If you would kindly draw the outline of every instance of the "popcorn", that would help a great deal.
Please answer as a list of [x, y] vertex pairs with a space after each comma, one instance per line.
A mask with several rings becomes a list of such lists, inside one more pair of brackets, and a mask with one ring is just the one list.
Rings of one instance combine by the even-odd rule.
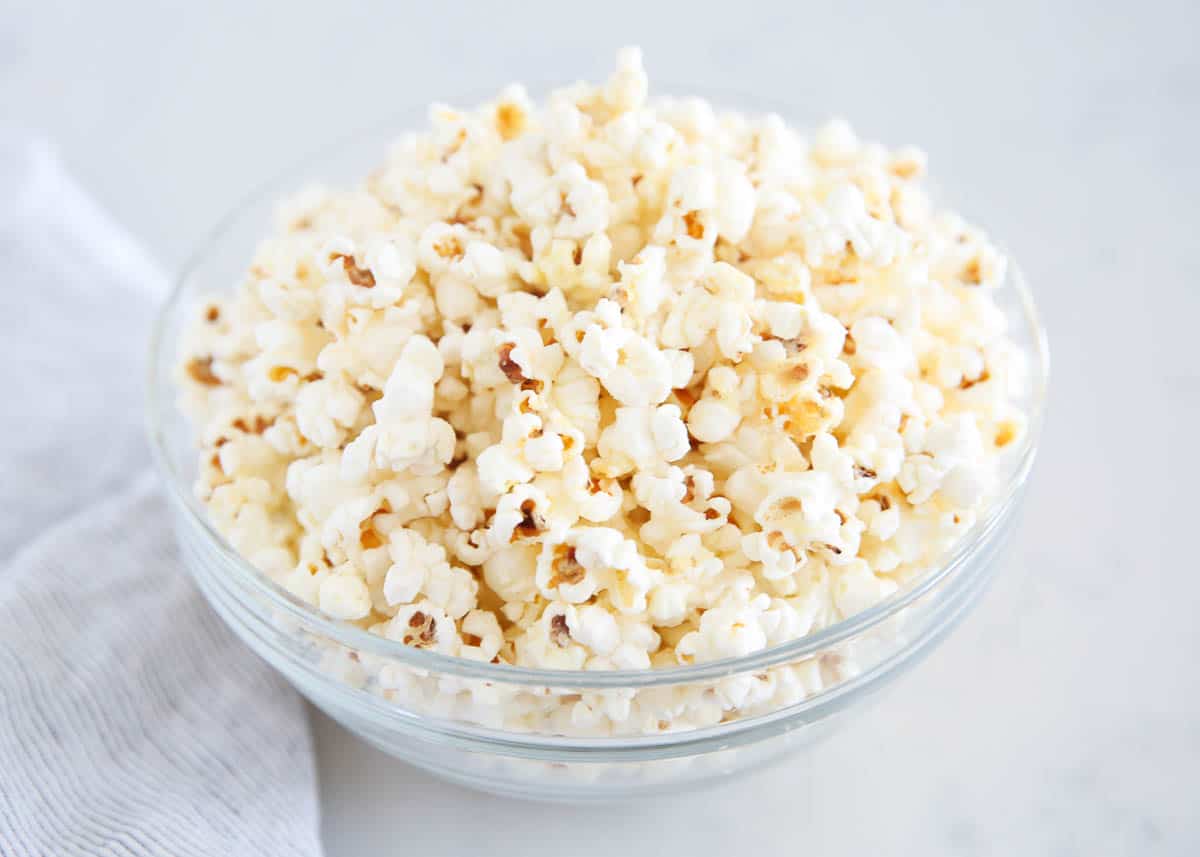
[[633, 47], [622, 48], [617, 55], [617, 68], [604, 89], [604, 98], [617, 112], [632, 111], [640, 108], [645, 101], [648, 89], [648, 81], [642, 66], [642, 58], [640, 49]]
[[601, 435], [597, 444], [602, 471], [611, 476], [620, 476], [635, 469], [651, 467], [657, 462], [676, 461], [690, 450], [686, 430], [680, 417], [680, 408], [675, 405], [661, 405], [656, 408], [644, 407], [621, 407], [616, 409], [612, 423]]
[[897, 481], [911, 503], [924, 503], [940, 490], [949, 502], [962, 508], [970, 508], [979, 500], [984, 490], [985, 476], [981, 467], [983, 444], [977, 425], [971, 416], [963, 414], [952, 419], [937, 422], [926, 431], [918, 452], [906, 459]]
[[735, 407], [713, 398], [703, 398], [693, 406], [688, 417], [688, 430], [699, 441], [709, 443], [717, 443], [730, 437], [736, 429], [741, 419], [741, 415]]
[[406, 345], [384, 388], [383, 395], [373, 406], [376, 423], [365, 428], [347, 449], [345, 464], [348, 475], [361, 477], [372, 459], [375, 467], [397, 471], [410, 469], [419, 476], [439, 471], [451, 459], [454, 443], [454, 429], [443, 420], [432, 417], [434, 386], [444, 370], [440, 354], [431, 341], [423, 336], [413, 336]]
[[[196, 489], [215, 525], [253, 565], [324, 612], [400, 643], [482, 662], [560, 669], [648, 669], [742, 656], [796, 638], [874, 605], [934, 566], [973, 524], [994, 490], [1000, 459], [1023, 434], [1024, 355], [1010, 342], [993, 292], [1003, 280], [1005, 259], [977, 228], [933, 207], [921, 186], [925, 155], [863, 142], [839, 119], [806, 138], [779, 118], [718, 114], [700, 98], [651, 100], [639, 50], [626, 49], [606, 83], [560, 89], [539, 107], [517, 86], [474, 112], [434, 106], [428, 132], [406, 135], [360, 190], [305, 192], [281, 209], [279, 233], [263, 242], [234, 295], [208, 301], [183, 341], [179, 379], [202, 449]], [[605, 736], [701, 727], [797, 701], [852, 673], [849, 656], [723, 678], [708, 688], [553, 694], [359, 665], [363, 680], [405, 705], [431, 704], [445, 717], [467, 708], [489, 726]]]
[[793, 551], [772, 545], [769, 536], [763, 532], [754, 532], [742, 537], [742, 550], [750, 560], [761, 563], [763, 577], [767, 580], [778, 580], [790, 577], [796, 573], [798, 569], [804, 565], [807, 559], [807, 554], [798, 555]]
[[624, 494], [619, 483], [615, 479], [594, 477], [587, 465], [581, 457], [575, 457], [566, 462], [560, 476], [560, 485], [565, 493], [565, 505], [573, 506], [581, 519], [597, 523], [601, 523], [610, 519], [621, 509]]
[[668, 295], [668, 287], [665, 281], [666, 265], [666, 253], [664, 247], [645, 247], [631, 262], [622, 262], [618, 265], [621, 275], [619, 286], [623, 293], [624, 298], [635, 314], [643, 318], [654, 315]]
[[548, 669], [583, 669], [588, 657], [587, 649], [575, 641], [570, 632], [571, 618], [575, 613], [575, 609], [569, 605], [550, 604], [546, 609], [539, 620], [517, 639], [516, 650], [519, 658], [530, 665]]
[[370, 593], [364, 580], [352, 572], [348, 573], [328, 575], [319, 585], [319, 605], [321, 610], [336, 618], [346, 620], [360, 619], [367, 616], [371, 610]]
[[620, 306], [609, 300], [601, 300], [595, 310], [596, 322], [583, 329], [578, 348], [578, 362], [583, 369], [599, 380], [609, 394], [618, 402], [631, 406], [655, 404], [666, 398], [670, 391], [674, 373], [671, 359], [645, 338], [621, 325]]
[[746, 236], [753, 221], [756, 205], [756, 190], [740, 165], [727, 161], [721, 165], [717, 175], [715, 225], [721, 237], [734, 244], [741, 242]]
[[434, 604], [425, 601], [402, 607], [386, 625], [384, 635], [388, 638], [417, 648], [430, 649], [443, 654], [455, 654], [459, 644], [454, 621]]
[[699, 628], [684, 636], [676, 648], [676, 652], [685, 662], [715, 660], [746, 655], [764, 648], [768, 641], [760, 621], [763, 598], [752, 605], [719, 607], [706, 611], [701, 619]]
[[586, 605], [574, 611], [567, 619], [567, 628], [572, 638], [599, 655], [611, 655], [621, 642], [620, 629], [614, 616], [602, 607], [591, 605]]
[[472, 610], [462, 619], [461, 626], [462, 647], [459, 652], [460, 656], [476, 660], [489, 662], [496, 658], [503, 644], [503, 632], [495, 614], [481, 610]]
[[527, 482], [533, 477], [533, 471], [515, 452], [500, 444], [496, 444], [483, 451], [477, 458], [478, 479], [479, 484], [492, 498], [502, 494], [513, 486]]
[[478, 585], [466, 570], [450, 567], [443, 547], [426, 541], [419, 533], [402, 528], [391, 532], [388, 550], [392, 563], [383, 582], [382, 593], [389, 605], [408, 604], [414, 602], [419, 594], [423, 594], [453, 617], [462, 617], [473, 605]]
[[527, 440], [524, 446], [524, 453], [526, 460], [534, 471], [547, 472], [556, 472], [561, 470], [564, 464], [564, 457], [565, 447], [563, 437], [555, 432], [548, 433], [544, 432]]
[[518, 485], [500, 497], [489, 530], [489, 539], [497, 548], [520, 540], [533, 539], [547, 530], [550, 501], [544, 492], [532, 485]]
[[529, 575], [529, 571], [538, 560], [540, 545], [530, 542], [515, 544], [496, 550], [482, 562], [484, 579], [490, 589], [496, 593], [505, 603], [518, 604], [531, 601], [536, 597], [537, 589], [534, 578]]
[[913, 359], [912, 351], [897, 331], [883, 319], [876, 317], [869, 317], [857, 320], [849, 331], [855, 343], [855, 358], [857, 362], [866, 366], [896, 372], [904, 372]]
[[296, 395], [295, 408], [296, 424], [302, 435], [318, 447], [335, 448], [341, 445], [358, 420], [366, 400], [359, 390], [347, 384], [329, 379], [318, 379], [301, 387]]

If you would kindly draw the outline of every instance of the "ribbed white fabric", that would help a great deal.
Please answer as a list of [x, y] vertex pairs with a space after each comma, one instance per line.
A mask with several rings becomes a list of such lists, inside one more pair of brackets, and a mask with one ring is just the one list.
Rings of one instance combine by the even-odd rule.
[[7, 402], [0, 411], [0, 776], [0, 856], [25, 857], [52, 855], [280, 855], [314, 857], [320, 853], [313, 755], [303, 706], [295, 692], [224, 629], [179, 565], [164, 503], [151, 478], [141, 430], [142, 357], [154, 292], [161, 292], [164, 281], [136, 246], [64, 175], [46, 146], [0, 137], [0, 386]]

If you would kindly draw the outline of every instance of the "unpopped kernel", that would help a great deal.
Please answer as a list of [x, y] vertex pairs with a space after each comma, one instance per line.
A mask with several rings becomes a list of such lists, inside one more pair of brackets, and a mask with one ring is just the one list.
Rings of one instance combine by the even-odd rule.
[[[639, 51], [626, 48], [606, 84], [559, 89], [538, 107], [518, 85], [474, 111], [433, 106], [427, 131], [405, 135], [361, 187], [308, 190], [282, 205], [277, 233], [263, 242], [234, 294], [208, 301], [186, 336], [179, 375], [185, 404], [201, 429], [198, 491], [218, 528], [251, 563], [327, 614], [404, 644], [480, 661], [569, 670], [663, 667], [745, 655], [817, 630], [876, 603], [934, 565], [973, 522], [995, 483], [998, 455], [1021, 436], [1022, 358], [990, 293], [1004, 278], [1004, 258], [975, 227], [932, 206], [921, 186], [925, 155], [862, 142], [844, 121], [832, 121], [808, 139], [779, 119], [719, 112], [698, 99], [651, 101]], [[581, 729], [618, 716], [607, 698], [561, 715]], [[748, 705], [748, 684], [722, 710]]]

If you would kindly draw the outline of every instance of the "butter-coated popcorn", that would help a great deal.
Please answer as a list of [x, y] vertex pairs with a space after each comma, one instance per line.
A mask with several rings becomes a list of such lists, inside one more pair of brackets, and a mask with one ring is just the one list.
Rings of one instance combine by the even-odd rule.
[[[280, 209], [278, 234], [264, 241], [235, 293], [206, 302], [184, 341], [179, 374], [183, 403], [200, 426], [197, 489], [219, 531], [256, 567], [323, 612], [404, 644], [479, 661], [558, 669], [645, 669], [742, 656], [828, 626], [887, 597], [939, 562], [992, 495], [999, 456], [1023, 435], [1024, 356], [1005, 335], [1005, 319], [990, 292], [1004, 279], [1005, 259], [977, 228], [931, 205], [922, 187], [924, 153], [863, 142], [839, 119], [807, 138], [775, 115], [758, 118], [718, 112], [701, 99], [650, 99], [639, 50], [625, 49], [606, 84], [567, 86], [538, 106], [517, 86], [475, 111], [432, 107], [428, 132], [405, 135], [362, 187], [302, 192]], [[675, 691], [587, 693], [565, 700], [479, 684], [443, 689], [471, 697], [479, 723], [600, 735], [699, 727], [808, 695], [854, 670], [848, 658], [834, 666], [812, 662], [720, 681], [709, 696]], [[431, 697], [416, 678], [388, 666], [376, 680], [396, 700]]]

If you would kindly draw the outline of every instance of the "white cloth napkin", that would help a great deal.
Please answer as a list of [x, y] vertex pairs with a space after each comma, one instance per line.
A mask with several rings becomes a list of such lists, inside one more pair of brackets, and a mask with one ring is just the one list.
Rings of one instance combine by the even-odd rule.
[[138, 248], [63, 172], [47, 145], [0, 133], [0, 469], [0, 850], [0, 854], [27, 857], [50, 855], [290, 855], [310, 857], [321, 854], [313, 756], [305, 711], [298, 696], [234, 637], [209, 609], [179, 563], [163, 500], [150, 473], [142, 429], [142, 377], [148, 321], [166, 282]]

